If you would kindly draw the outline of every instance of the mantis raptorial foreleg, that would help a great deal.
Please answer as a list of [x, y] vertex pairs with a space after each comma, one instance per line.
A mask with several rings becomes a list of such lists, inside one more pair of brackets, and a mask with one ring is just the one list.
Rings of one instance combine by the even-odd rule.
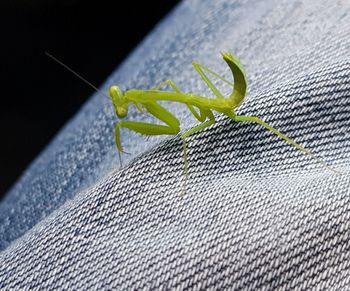
[[[115, 137], [116, 143], [119, 153], [123, 152], [123, 148], [121, 144], [120, 137], [120, 128], [128, 128], [128, 129], [142, 134], [151, 135], [173, 135], [177, 134], [180, 130], [180, 123], [178, 119], [162, 106], [154, 102], [155, 103], [150, 103], [144, 104], [145, 109], [151, 114], [157, 118], [165, 123], [167, 125], [150, 124], [150, 123], [131, 121], [121, 121], [116, 124], [115, 129]], [[119, 155], [120, 162], [122, 165], [120, 153]]]
[[303, 147], [290, 138], [280, 132], [259, 118], [254, 116], [230, 116], [233, 120], [238, 121], [246, 121], [255, 122], [263, 126], [268, 130], [275, 134], [284, 140], [291, 145], [295, 147], [304, 153], [317, 161], [323, 165], [329, 170], [337, 174], [339, 173], [330, 167], [322, 160], [318, 158], [309, 150]]

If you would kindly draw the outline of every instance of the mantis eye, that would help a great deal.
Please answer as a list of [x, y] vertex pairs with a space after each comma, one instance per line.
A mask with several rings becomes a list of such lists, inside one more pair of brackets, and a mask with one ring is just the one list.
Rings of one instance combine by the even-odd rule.
[[109, 88], [109, 94], [113, 102], [113, 104], [119, 103], [121, 100], [123, 96], [123, 93], [119, 87], [115, 85], [114, 85]]

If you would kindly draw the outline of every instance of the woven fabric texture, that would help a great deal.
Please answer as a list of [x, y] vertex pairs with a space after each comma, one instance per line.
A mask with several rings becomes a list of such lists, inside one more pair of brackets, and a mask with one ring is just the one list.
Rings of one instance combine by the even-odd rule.
[[[0, 288], [5, 289], [166, 289], [246, 289], [259, 290], [324, 289], [329, 290], [350, 288], [350, 166], [350, 1], [272, 0], [262, 1], [248, 0], [226, 1], [192, 0], [183, 2], [163, 20], [106, 82], [102, 90], [114, 83], [124, 88], [148, 88], [165, 79], [172, 79], [183, 91], [212, 96], [191, 65], [193, 58], [230, 79], [230, 73], [219, 55], [220, 51], [234, 52], [245, 66], [249, 81], [248, 96], [237, 112], [242, 115], [256, 115], [308, 148], [342, 174], [336, 175], [257, 124], [235, 122], [217, 114], [215, 125], [187, 138], [189, 173], [185, 196], [180, 198], [183, 175], [182, 142], [179, 136], [146, 138], [126, 130], [122, 132], [122, 144], [131, 155], [126, 157], [126, 167], [119, 169], [113, 134], [115, 119], [110, 101], [95, 94], [34, 162], [0, 204]], [[180, 104], [165, 104], [180, 118], [184, 130], [196, 124], [187, 108]], [[151, 117], [140, 115], [133, 108], [128, 119], [150, 121]], [[217, 81], [218, 85], [226, 95], [231, 89]]]

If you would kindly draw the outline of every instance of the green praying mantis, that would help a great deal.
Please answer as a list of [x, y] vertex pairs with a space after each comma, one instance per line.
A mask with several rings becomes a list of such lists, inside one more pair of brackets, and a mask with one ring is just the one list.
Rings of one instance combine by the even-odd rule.
[[[258, 123], [288, 143], [312, 158], [329, 170], [334, 173], [339, 173], [329, 166], [321, 159], [317, 157], [309, 150], [299, 144], [256, 116], [245, 116], [236, 114], [235, 109], [240, 106], [246, 96], [247, 84], [247, 78], [243, 67], [238, 58], [229, 53], [222, 53], [223, 60], [226, 62], [233, 74], [233, 83], [224, 78], [210, 69], [194, 61], [192, 62], [193, 66], [205, 83], [215, 96], [215, 98], [209, 98], [195, 94], [182, 92], [174, 82], [170, 80], [165, 80], [149, 90], [130, 89], [124, 92], [116, 85], [109, 86], [109, 95], [111, 99], [117, 116], [121, 119], [127, 117], [129, 105], [133, 105], [142, 113], [148, 113], [164, 123], [162, 124], [157, 124], [126, 120], [122, 120], [116, 123], [115, 128], [115, 141], [119, 156], [120, 164], [122, 165], [121, 153], [123, 153], [123, 147], [121, 142], [120, 129], [125, 128], [144, 135], [177, 135], [180, 131], [180, 121], [169, 111], [158, 103], [158, 101], [166, 101], [183, 103], [200, 123], [196, 126], [182, 133], [181, 137], [183, 145], [184, 175], [187, 182], [188, 174], [188, 164], [186, 150], [186, 138], [191, 135], [204, 129], [210, 126], [216, 122], [213, 111], [223, 114], [234, 121], [241, 122], [245, 121]], [[218, 89], [209, 79], [208, 73], [232, 87], [232, 93], [226, 98], [222, 95]], [[62, 65], [97, 91], [98, 89], [82, 77], [51, 55], [46, 53], [51, 58]], [[160, 89], [167, 85], [171, 87], [174, 91], [164, 91]]]

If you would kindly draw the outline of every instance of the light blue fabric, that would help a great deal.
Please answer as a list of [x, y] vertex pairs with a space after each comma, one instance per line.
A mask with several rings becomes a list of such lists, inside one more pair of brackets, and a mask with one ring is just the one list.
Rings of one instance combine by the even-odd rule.
[[[186, 195], [180, 200], [183, 174], [182, 146], [179, 137], [155, 137], [148, 139], [127, 130], [122, 132], [122, 142], [129, 156], [125, 156], [129, 165], [119, 171], [114, 139], [114, 124], [117, 120], [109, 100], [99, 95], [94, 95], [33, 163], [0, 204], [0, 288], [139, 289], [198, 289], [202, 288], [291, 289], [312, 288], [325, 289], [349, 287], [350, 273], [349, 213], [350, 101], [350, 3], [346, 1], [277, 0], [203, 1], [192, 0], [183, 2], [169, 15], [154, 30], [110, 77], [101, 90], [106, 90], [110, 84], [118, 84], [123, 88], [148, 88], [165, 79], [171, 79], [184, 91], [210, 96], [210, 92], [191, 66], [193, 58], [229, 78], [231, 74], [219, 55], [219, 51], [230, 51], [239, 57], [246, 69], [249, 81], [248, 96], [238, 113], [258, 116], [307, 147], [343, 174], [336, 176], [260, 126], [250, 123], [237, 123], [217, 115], [217, 124], [188, 139], [189, 178]], [[182, 104], [166, 104], [184, 124], [183, 130], [190, 128], [196, 121]], [[127, 119], [153, 120], [133, 109]], [[226, 95], [231, 91], [217, 81], [218, 85]]]

